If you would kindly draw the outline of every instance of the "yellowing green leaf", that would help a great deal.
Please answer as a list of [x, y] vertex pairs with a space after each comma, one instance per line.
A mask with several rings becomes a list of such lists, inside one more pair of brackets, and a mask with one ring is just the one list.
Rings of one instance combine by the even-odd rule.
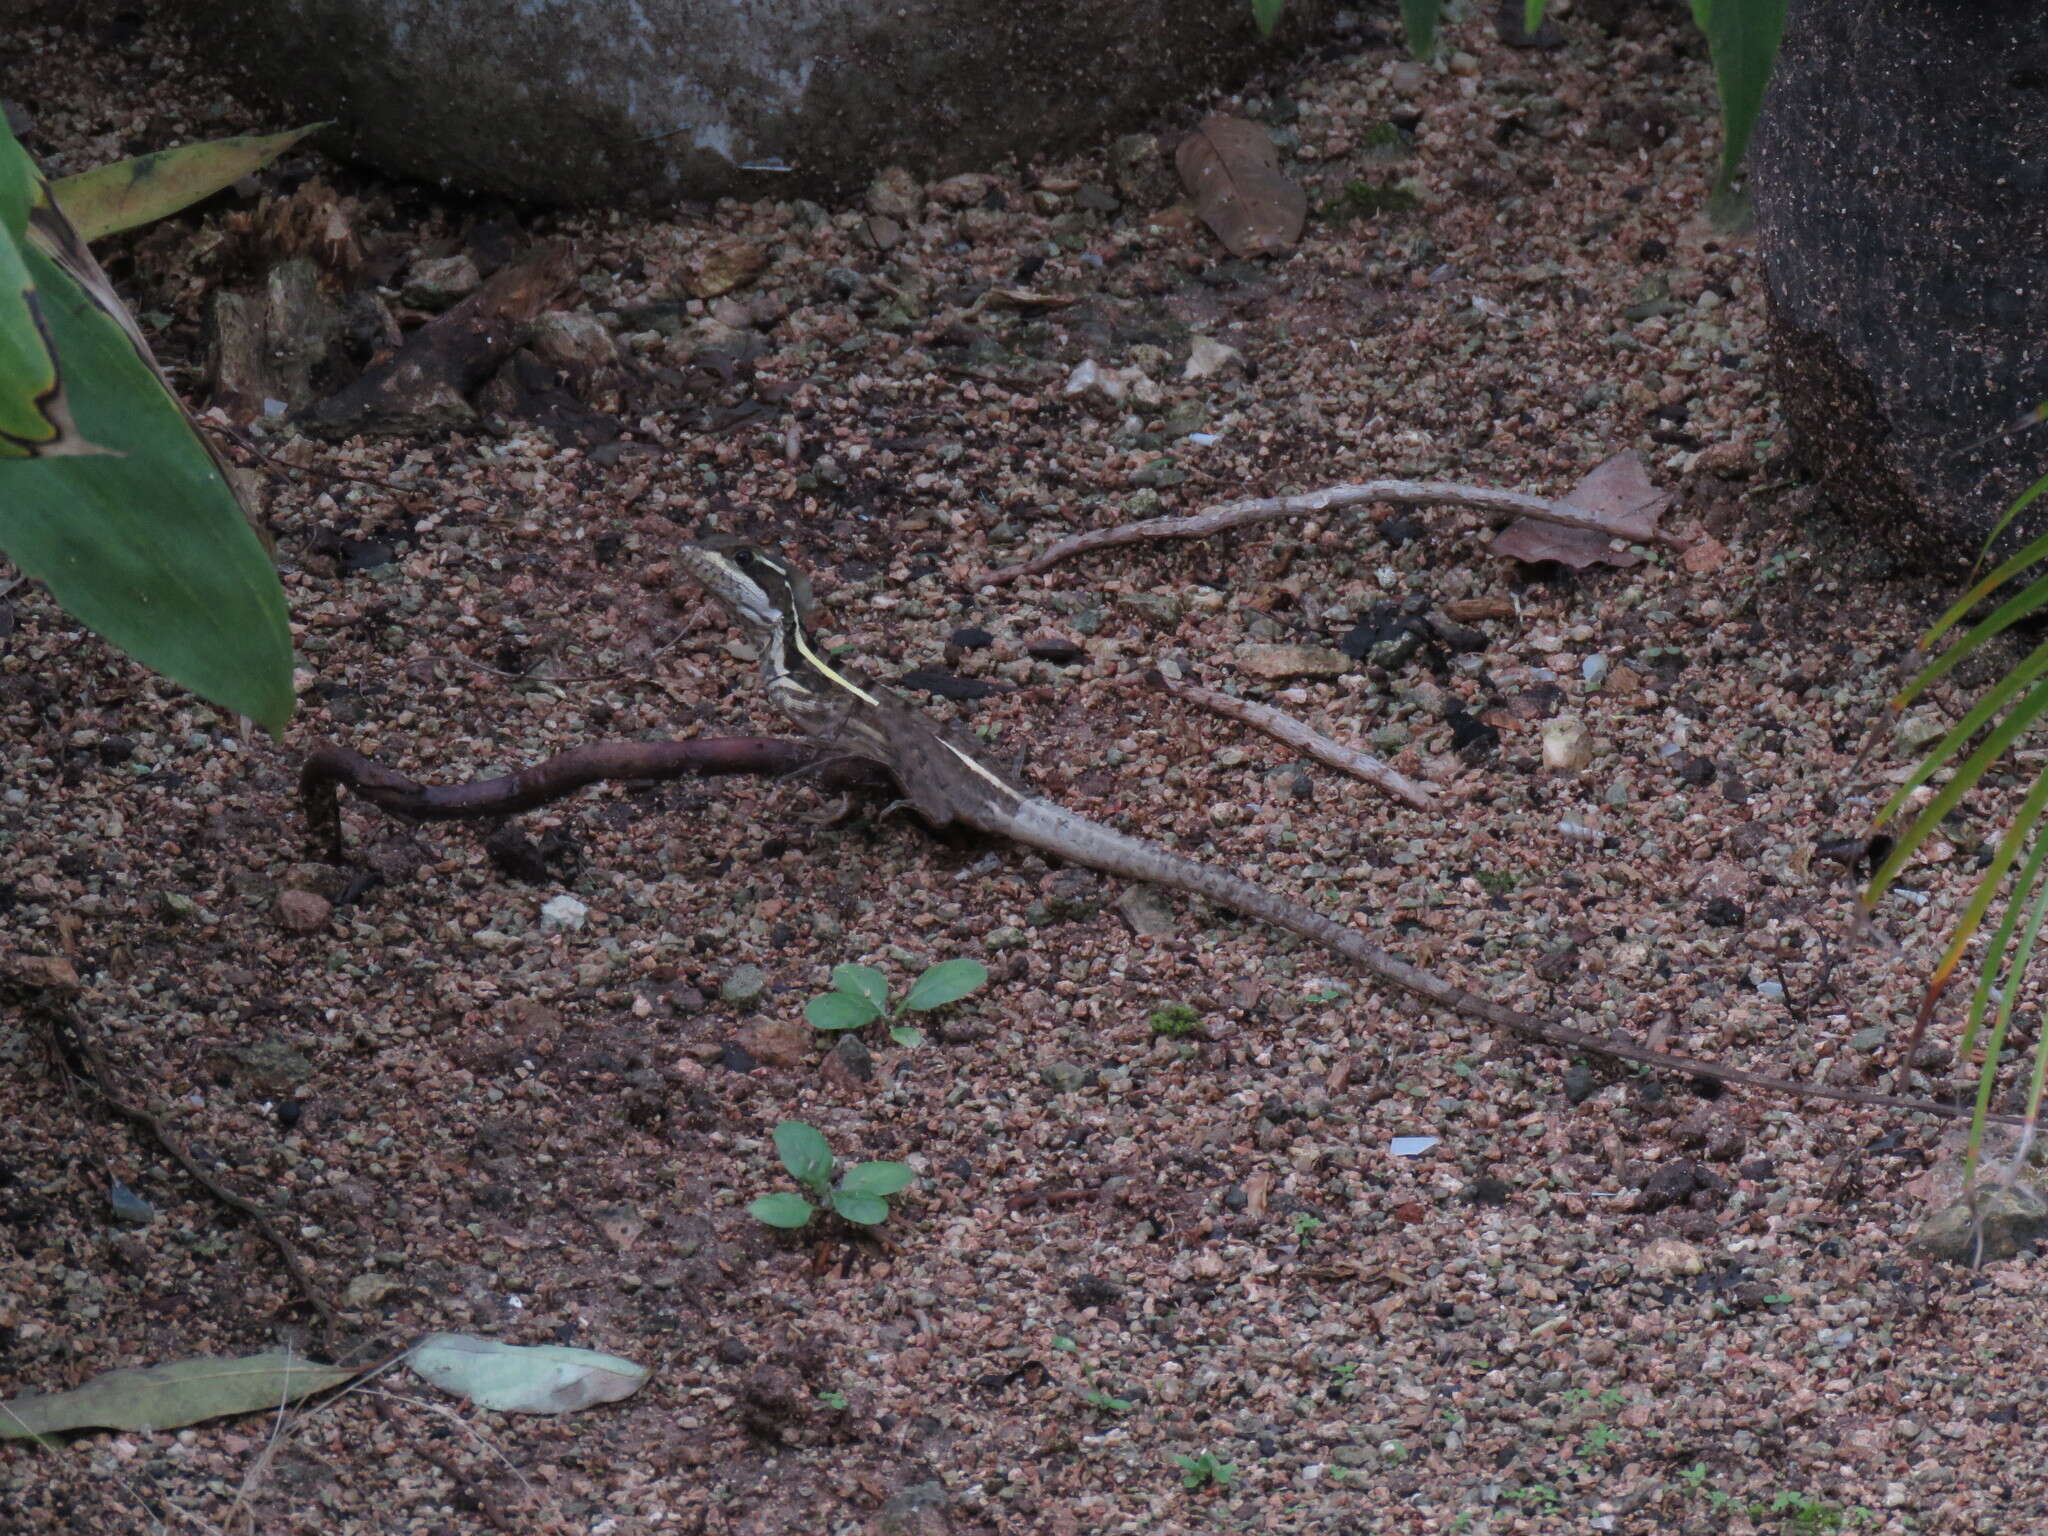
[[0, 1403], [0, 1439], [36, 1436], [86, 1428], [162, 1431], [226, 1415], [270, 1410], [353, 1379], [361, 1370], [320, 1364], [281, 1352], [237, 1358], [200, 1358], [109, 1372], [66, 1392], [27, 1395]]
[[48, 335], [41, 298], [28, 268], [25, 248], [30, 210], [41, 190], [34, 164], [11, 138], [0, 134], [0, 460], [41, 455], [89, 454], [102, 451], [79, 434], [71, 415], [60, 364]]
[[90, 241], [166, 217], [217, 192], [266, 165], [326, 123], [268, 136], [242, 136], [184, 146], [128, 159], [62, 179], [51, 185], [59, 205], [84, 241]]

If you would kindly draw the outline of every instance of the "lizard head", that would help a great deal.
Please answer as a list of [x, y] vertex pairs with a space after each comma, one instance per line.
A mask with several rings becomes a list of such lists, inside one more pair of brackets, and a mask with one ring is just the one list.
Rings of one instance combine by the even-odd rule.
[[739, 624], [758, 635], [780, 632], [791, 618], [800, 620], [810, 601], [809, 583], [802, 574], [756, 547], [735, 542], [709, 541], [680, 546], [678, 557], [687, 571], [730, 611]]

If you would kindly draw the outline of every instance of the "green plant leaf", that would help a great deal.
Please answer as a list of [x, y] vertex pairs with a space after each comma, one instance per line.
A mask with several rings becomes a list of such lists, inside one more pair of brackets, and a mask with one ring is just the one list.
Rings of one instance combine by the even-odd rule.
[[822, 1186], [830, 1180], [834, 1160], [828, 1144], [820, 1132], [806, 1122], [789, 1120], [778, 1123], [773, 1133], [773, 1139], [784, 1168], [801, 1183], [815, 1187]]
[[1716, 221], [1747, 211], [1746, 196], [1737, 206], [1736, 179], [1758, 115], [1783, 33], [1786, 0], [1716, 0], [1706, 11], [1704, 27], [1717, 80], [1723, 128], [1723, 147], [1719, 171], [1708, 210]]
[[1252, 11], [1255, 24], [1261, 38], [1270, 38], [1284, 10], [1285, 0], [1252, 0]]
[[29, 211], [39, 192], [38, 174], [26, 154], [0, 128], [0, 460], [29, 456], [95, 453], [103, 451], [83, 437], [74, 423], [65, 390], [62, 367], [49, 339], [37, 288], [28, 266], [26, 248]]
[[747, 1208], [750, 1214], [766, 1225], [786, 1229], [801, 1228], [808, 1223], [815, 1209], [810, 1202], [800, 1195], [788, 1191], [760, 1197], [749, 1204]]
[[920, 1046], [924, 1043], [925, 1035], [923, 1031], [913, 1026], [903, 1025], [893, 1025], [889, 1030], [889, 1035], [892, 1041], [899, 1046], [908, 1048]]
[[1547, 6], [1547, 0], [1525, 0], [1523, 23], [1523, 32], [1530, 34], [1535, 33], [1543, 21]]
[[938, 963], [925, 971], [912, 986], [902, 1005], [907, 1011], [928, 1011], [954, 1002], [983, 986], [988, 978], [987, 968], [974, 960], [956, 959]]
[[1414, 58], [1426, 61], [1435, 55], [1437, 44], [1437, 33], [1443, 0], [1401, 0], [1401, 13], [1409, 50]]
[[871, 1161], [858, 1164], [848, 1170], [840, 1181], [839, 1188], [845, 1192], [877, 1196], [889, 1196], [906, 1188], [914, 1181], [915, 1173], [907, 1164], [894, 1161]]
[[67, 1391], [23, 1396], [0, 1403], [0, 1439], [43, 1435], [84, 1428], [163, 1431], [227, 1415], [271, 1410], [355, 1378], [364, 1369], [321, 1365], [290, 1354], [272, 1352], [237, 1358], [194, 1358], [151, 1367], [114, 1370]]
[[1893, 709], [1903, 708], [1998, 634], [2029, 617], [2048, 602], [2048, 576], [2044, 576], [2017, 593], [1951, 643], [1943, 653], [1923, 669], [1893, 701]]
[[877, 1014], [887, 1008], [887, 981], [882, 972], [872, 967], [854, 964], [842, 964], [834, 967], [831, 975], [832, 983], [837, 990], [865, 1000], [872, 1004]]
[[51, 184], [58, 204], [83, 239], [89, 242], [166, 217], [219, 191], [272, 162], [307, 135], [329, 125], [325, 122], [269, 136], [240, 136], [188, 145], [127, 159], [61, 179]]
[[624, 1358], [591, 1350], [559, 1345], [521, 1346], [457, 1333], [437, 1333], [420, 1342], [406, 1359], [411, 1370], [438, 1387], [490, 1411], [549, 1414], [573, 1411], [629, 1397], [650, 1377], [648, 1368]]
[[[157, 370], [139, 330], [38, 179], [20, 251], [36, 291], [49, 348], [58, 361], [78, 431], [108, 454], [0, 461], [7, 489], [0, 497], [0, 546], [26, 574], [43, 581], [68, 612], [139, 661], [203, 696], [278, 731], [293, 705], [291, 636], [281, 586], [217, 462]], [[0, 125], [0, 167], [21, 153]]]
[[[2048, 839], [2038, 839], [2008, 898], [2007, 914], [1983, 957], [1980, 982], [1959, 1056], [1967, 1057], [1975, 1041], [1992, 988], [1991, 983], [2001, 967], [2016, 918], [2025, 910], [2028, 919], [2007, 972], [1990, 1040], [1985, 1049], [1966, 1149], [1965, 1178], [1974, 1179], [1983, 1134], [2012, 1015], [2048, 906], [2048, 887], [2042, 884], [2043, 867], [2048, 861]], [[2037, 1041], [2037, 1082], [2039, 1077], [2038, 1062], [2048, 1042]]]
[[835, 992], [817, 995], [807, 1003], [804, 1011], [805, 1017], [816, 1029], [823, 1031], [838, 1031], [860, 1028], [880, 1017], [881, 1011], [865, 999], [845, 992]]
[[886, 1200], [881, 1197], [839, 1189], [833, 1192], [831, 1197], [833, 1208], [842, 1218], [857, 1224], [870, 1226], [879, 1224], [887, 1219], [890, 1209]]
[[[1871, 890], [1880, 893], [1962, 798], [2048, 708], [2048, 684], [2037, 685], [2009, 712], [1954, 772], [1948, 782], [1931, 798], [1911, 827], [1904, 832], [1872, 879]], [[2007, 860], [2000, 873], [2011, 863]]]

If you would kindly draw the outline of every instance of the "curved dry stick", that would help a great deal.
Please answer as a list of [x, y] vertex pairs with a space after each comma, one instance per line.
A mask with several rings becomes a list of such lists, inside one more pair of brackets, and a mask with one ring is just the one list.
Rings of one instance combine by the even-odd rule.
[[300, 770], [300, 799], [316, 854], [332, 864], [345, 862], [337, 788], [342, 785], [388, 814], [417, 821], [479, 819], [517, 814], [556, 801], [596, 783], [736, 775], [783, 777], [808, 771], [833, 790], [886, 787], [894, 781], [883, 766], [812, 742], [764, 736], [663, 741], [594, 743], [572, 749], [501, 777], [445, 786], [427, 786], [364, 755], [325, 741], [316, 742]]
[[[1427, 482], [1387, 479], [1282, 497], [1237, 500], [1185, 517], [1163, 517], [1083, 532], [1060, 540], [1026, 562], [986, 573], [981, 579], [984, 584], [1002, 584], [1040, 573], [1074, 556], [1095, 549], [1155, 539], [1198, 538], [1256, 524], [1376, 503], [1416, 507], [1463, 506], [1532, 518], [1610, 538], [1621, 536], [1641, 540], [1635, 532], [1617, 529], [1613, 522], [1571, 507], [1561, 501], [1495, 488], [1447, 482]], [[1646, 536], [1657, 542], [1681, 545], [1684, 541], [1660, 531]]]
[[1172, 696], [1241, 721], [1326, 764], [1376, 786], [1415, 809], [1431, 812], [1439, 807], [1433, 791], [1373, 755], [1341, 744], [1273, 707], [1172, 678], [1155, 669], [1150, 679]]

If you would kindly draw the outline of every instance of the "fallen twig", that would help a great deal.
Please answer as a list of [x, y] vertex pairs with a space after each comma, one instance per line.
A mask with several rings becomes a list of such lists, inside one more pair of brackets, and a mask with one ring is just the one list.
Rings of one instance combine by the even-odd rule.
[[1330, 766], [1371, 783], [1416, 809], [1430, 812], [1438, 807], [1432, 790], [1396, 770], [1375, 756], [1343, 745], [1273, 707], [1172, 678], [1154, 670], [1150, 680], [1173, 696], [1245, 723]]
[[61, 1059], [81, 1063], [87, 1080], [110, 1110], [148, 1131], [161, 1148], [197, 1183], [217, 1201], [240, 1214], [277, 1254], [296, 1289], [320, 1316], [330, 1348], [338, 1346], [342, 1336], [342, 1319], [290, 1240], [282, 1233], [263, 1206], [227, 1187], [196, 1160], [158, 1116], [118, 1092], [113, 1071], [76, 1010], [39, 993], [38, 1011], [51, 1027]]
[[1687, 541], [1664, 530], [1618, 527], [1611, 516], [1598, 515], [1571, 504], [1569, 497], [1556, 500], [1502, 489], [1456, 483], [1386, 479], [1282, 497], [1245, 499], [1222, 504], [1189, 516], [1155, 518], [1068, 536], [1026, 562], [989, 572], [980, 579], [987, 584], [1001, 584], [1043, 572], [1076, 555], [1099, 548], [1156, 539], [1197, 538], [1262, 523], [1377, 503], [1416, 507], [1465, 506], [1489, 512], [1513, 514], [1610, 538], [1621, 537], [1682, 547]]
[[445, 786], [426, 786], [360, 753], [326, 742], [316, 743], [300, 770], [300, 797], [315, 855], [337, 865], [345, 861], [337, 788], [342, 785], [389, 814], [419, 822], [509, 816], [556, 801], [592, 784], [608, 781], [657, 781], [696, 776], [749, 775], [779, 777], [808, 772], [833, 789], [885, 787], [892, 782], [884, 767], [817, 743], [778, 738], [738, 737], [666, 741], [596, 743], [572, 749], [502, 777]]

